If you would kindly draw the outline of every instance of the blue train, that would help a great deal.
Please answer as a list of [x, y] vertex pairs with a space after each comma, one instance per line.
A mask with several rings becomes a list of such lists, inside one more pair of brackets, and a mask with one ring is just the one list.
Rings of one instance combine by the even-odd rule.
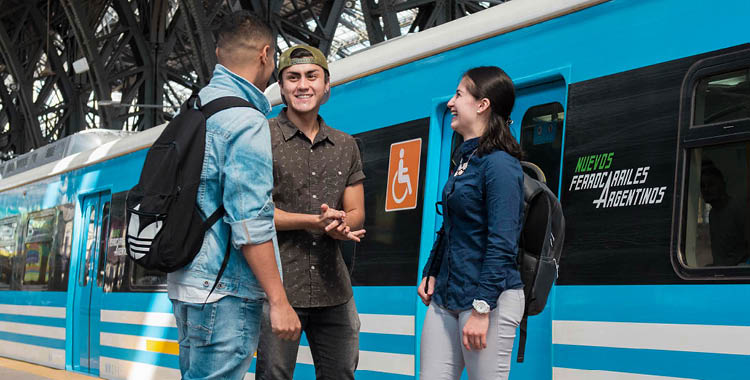
[[[713, 2], [674, 0], [515, 0], [421, 33], [390, 41], [331, 64], [333, 95], [322, 111], [328, 123], [359, 138], [364, 162], [368, 236], [361, 244], [344, 249], [362, 322], [358, 379], [411, 379], [418, 378], [420, 333], [425, 310], [414, 289], [442, 218], [434, 207], [450, 166], [450, 152], [461, 142], [452, 132], [446, 105], [463, 71], [478, 65], [499, 65], [512, 76], [518, 89], [512, 128], [531, 160], [546, 171], [549, 185], [561, 197], [568, 228], [558, 281], [543, 313], [530, 318], [526, 362], [513, 364], [512, 379], [599, 380], [750, 379], [750, 263], [747, 258], [750, 199], [750, 33], [747, 25], [750, 2], [743, 0]], [[123, 243], [125, 192], [136, 183], [146, 150], [162, 130], [161, 126], [129, 136], [103, 131], [77, 135], [4, 164], [0, 184], [0, 356], [116, 379], [179, 378], [177, 335], [163, 273], [145, 271], [126, 260]], [[311, 356], [303, 338], [295, 379], [314, 379]], [[408, 175], [413, 195], [393, 173]], [[274, 86], [266, 94], [277, 106], [281, 100]]]

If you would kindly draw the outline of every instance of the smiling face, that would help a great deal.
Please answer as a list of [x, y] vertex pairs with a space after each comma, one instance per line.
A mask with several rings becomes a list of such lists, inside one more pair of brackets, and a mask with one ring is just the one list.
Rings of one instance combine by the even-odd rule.
[[466, 139], [479, 136], [482, 132], [484, 123], [486, 125], [486, 111], [489, 105], [486, 99], [477, 99], [470, 93], [468, 88], [470, 81], [467, 77], [463, 77], [458, 86], [456, 92], [447, 104], [447, 106], [453, 116], [451, 122], [451, 128]]
[[321, 66], [314, 64], [297, 64], [284, 69], [281, 75], [280, 89], [291, 111], [301, 114], [312, 112], [317, 114], [320, 106], [326, 94], [330, 89], [330, 85], [326, 79], [325, 72]]

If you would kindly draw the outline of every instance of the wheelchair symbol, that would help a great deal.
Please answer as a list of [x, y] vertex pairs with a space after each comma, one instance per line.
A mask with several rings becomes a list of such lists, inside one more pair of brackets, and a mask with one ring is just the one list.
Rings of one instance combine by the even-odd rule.
[[[412, 189], [410, 181], [410, 177], [408, 173], [408, 168], [404, 167], [404, 156], [405, 152], [403, 148], [401, 148], [399, 153], [399, 157], [398, 168], [394, 176], [392, 183], [391, 190], [391, 194], [394, 200], [397, 204], [401, 204], [405, 200], [407, 196], [412, 194]], [[396, 183], [401, 184], [406, 184], [406, 188], [402, 196], [398, 197], [396, 194]]]

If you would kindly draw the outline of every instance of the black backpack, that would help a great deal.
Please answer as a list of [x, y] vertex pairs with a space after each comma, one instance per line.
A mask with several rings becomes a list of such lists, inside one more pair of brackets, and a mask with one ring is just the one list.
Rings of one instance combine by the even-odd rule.
[[[146, 269], [173, 272], [189, 264], [201, 249], [205, 233], [225, 214], [223, 204], [206, 219], [197, 204], [197, 195], [205, 152], [206, 120], [219, 111], [234, 107], [255, 107], [244, 99], [237, 97], [220, 97], [202, 106], [198, 95], [193, 95], [182, 105], [180, 113], [168, 124], [148, 151], [138, 184], [129, 191], [126, 198], [127, 231], [125, 240], [126, 252], [135, 262]], [[231, 244], [228, 243], [223, 262], [214, 285], [213, 291], [227, 265]]]
[[[524, 161], [520, 163], [524, 169], [524, 219], [520, 237], [518, 258], [519, 270], [524, 284], [525, 306], [523, 318], [520, 327], [520, 339], [517, 354], [517, 362], [523, 362], [526, 342], [528, 316], [540, 314], [546, 305], [547, 299], [552, 287], [558, 276], [558, 268], [563, 246], [565, 227], [565, 221], [560, 202], [554, 194], [545, 184], [546, 180], [542, 171], [538, 166]], [[526, 173], [531, 171], [537, 179]]]

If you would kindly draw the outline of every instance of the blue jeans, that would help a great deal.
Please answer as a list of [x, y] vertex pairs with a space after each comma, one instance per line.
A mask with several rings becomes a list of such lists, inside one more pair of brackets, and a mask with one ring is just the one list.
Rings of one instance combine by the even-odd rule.
[[179, 335], [179, 361], [183, 380], [202, 379], [243, 379], [249, 368], [258, 343], [263, 304], [261, 300], [251, 300], [230, 296], [226, 296], [218, 301], [205, 305], [172, 300], [173, 308]]

